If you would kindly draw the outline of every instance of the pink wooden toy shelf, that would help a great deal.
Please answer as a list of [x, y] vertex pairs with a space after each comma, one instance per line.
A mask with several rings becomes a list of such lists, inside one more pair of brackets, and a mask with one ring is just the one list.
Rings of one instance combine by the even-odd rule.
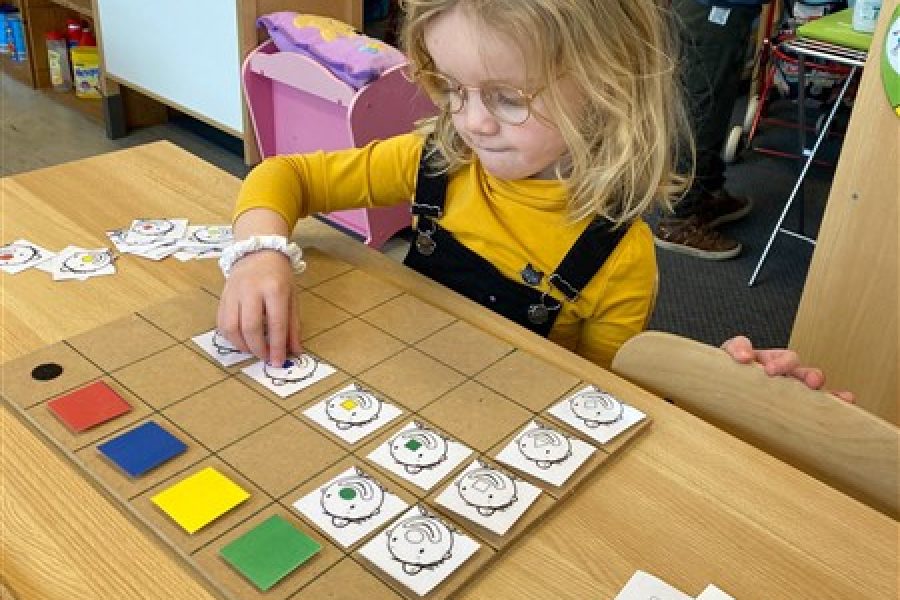
[[[371, 83], [357, 90], [335, 77], [323, 66], [302, 54], [278, 51], [273, 42], [267, 41], [247, 56], [242, 69], [245, 96], [262, 158], [274, 155], [360, 147], [375, 139], [383, 139], [413, 130], [415, 120], [435, 113], [435, 108], [426, 95], [404, 78], [400, 66], [388, 70]], [[409, 205], [403, 204], [396, 207], [346, 210], [322, 216], [340, 227], [359, 235], [370, 246], [379, 248], [393, 235], [410, 224]]]

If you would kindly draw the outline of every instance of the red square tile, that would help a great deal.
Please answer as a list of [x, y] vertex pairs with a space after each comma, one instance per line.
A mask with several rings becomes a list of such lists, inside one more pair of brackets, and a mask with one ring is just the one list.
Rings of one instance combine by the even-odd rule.
[[94, 383], [70, 393], [51, 400], [48, 404], [48, 408], [67, 426], [74, 432], [80, 432], [117, 417], [131, 410], [131, 406], [102, 380]]

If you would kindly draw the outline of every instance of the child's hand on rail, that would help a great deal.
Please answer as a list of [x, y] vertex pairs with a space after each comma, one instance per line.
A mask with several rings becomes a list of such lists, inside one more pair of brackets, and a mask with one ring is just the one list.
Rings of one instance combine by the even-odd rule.
[[[736, 336], [723, 343], [722, 348], [737, 362], [744, 364], [755, 362], [760, 363], [766, 374], [770, 376], [787, 376], [797, 378], [810, 388], [816, 390], [824, 389], [825, 381], [825, 376], [821, 369], [803, 365], [798, 354], [790, 349], [755, 349], [749, 339], [744, 336]], [[855, 403], [855, 397], [853, 393], [848, 391], [829, 391], [834, 395], [846, 402]]]

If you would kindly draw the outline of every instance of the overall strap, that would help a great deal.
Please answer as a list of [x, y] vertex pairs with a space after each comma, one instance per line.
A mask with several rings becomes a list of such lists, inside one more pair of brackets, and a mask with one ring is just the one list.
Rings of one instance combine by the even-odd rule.
[[426, 140], [419, 163], [415, 195], [410, 211], [414, 215], [438, 220], [443, 214], [446, 197], [448, 178], [446, 173], [431, 173], [427, 163], [428, 141]]
[[548, 282], [565, 295], [570, 302], [576, 300], [582, 290], [601, 268], [628, 230], [627, 226], [614, 227], [613, 223], [606, 218], [597, 216], [588, 226], [575, 242], [561, 262], [549, 277]]

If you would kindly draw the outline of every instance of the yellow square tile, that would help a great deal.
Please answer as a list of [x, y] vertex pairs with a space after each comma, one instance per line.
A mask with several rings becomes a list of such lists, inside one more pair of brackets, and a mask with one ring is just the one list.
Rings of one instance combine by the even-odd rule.
[[181, 481], [152, 497], [151, 501], [167, 514], [188, 533], [194, 533], [246, 500], [250, 497], [249, 493], [213, 468], [208, 467]]

